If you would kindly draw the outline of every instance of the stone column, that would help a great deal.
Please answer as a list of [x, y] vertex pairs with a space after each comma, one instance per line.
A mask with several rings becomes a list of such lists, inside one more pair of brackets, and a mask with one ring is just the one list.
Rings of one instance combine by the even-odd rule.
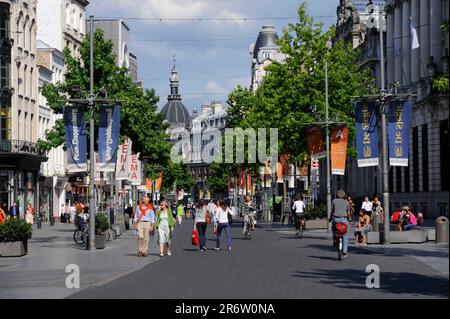
[[404, 85], [409, 85], [411, 81], [411, 43], [410, 20], [411, 13], [410, 6], [410, 2], [405, 0], [402, 4], [402, 79], [401, 83]]
[[387, 68], [387, 81], [386, 81], [388, 88], [391, 83], [395, 82], [394, 81], [394, 16], [393, 7], [390, 5], [386, 7], [386, 35], [387, 33], [386, 40], [386, 48], [387, 56], [386, 61], [387, 65], [386, 70]]
[[[419, 81], [420, 75], [420, 46], [419, 48], [411, 51], [411, 82], [414, 83]], [[418, 38], [419, 36], [419, 28], [418, 28], [420, 24], [419, 17], [420, 14], [419, 9], [419, 0], [411, 0], [411, 12], [412, 22], [416, 30]], [[419, 44], [421, 47], [420, 38], [419, 40]], [[411, 45], [412, 43], [412, 37], [411, 39]]]
[[420, 0], [420, 18], [419, 35], [420, 49], [419, 47], [420, 53], [420, 77], [423, 78], [428, 77], [426, 67], [430, 54], [430, 25], [429, 27], [430, 19], [430, 0]]
[[403, 51], [402, 50], [402, 43], [401, 39], [402, 33], [402, 8], [401, 3], [397, 2], [394, 5], [394, 16], [395, 14], [394, 21], [394, 57], [395, 55], [394, 62], [395, 60], [394, 69], [395, 69], [394, 80], [402, 84], [403, 83], [402, 60]]
[[438, 65], [438, 72], [442, 69], [440, 62], [442, 57], [442, 32], [441, 27], [442, 15], [442, 11], [441, 13], [442, 7], [441, 0], [430, 0], [430, 46], [431, 54], [434, 58], [434, 62]]

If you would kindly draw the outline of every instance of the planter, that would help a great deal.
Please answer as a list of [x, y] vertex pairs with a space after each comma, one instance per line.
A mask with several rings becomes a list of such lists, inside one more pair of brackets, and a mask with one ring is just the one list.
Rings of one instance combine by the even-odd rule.
[[327, 219], [315, 219], [313, 220], [306, 220], [305, 223], [305, 229], [327, 229], [328, 226]]
[[95, 247], [98, 249], [104, 249], [106, 245], [106, 234], [102, 234], [100, 235], [95, 235]]
[[23, 241], [20, 241], [4, 243], [0, 243], [0, 257], [19, 257], [23, 256], [27, 254], [28, 247], [27, 244], [27, 240]]

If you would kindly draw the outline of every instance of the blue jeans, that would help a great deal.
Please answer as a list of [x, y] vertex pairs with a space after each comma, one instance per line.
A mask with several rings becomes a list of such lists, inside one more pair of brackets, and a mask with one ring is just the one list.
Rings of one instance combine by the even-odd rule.
[[[347, 232], [344, 236], [343, 234], [343, 253], [346, 254], [347, 254], [348, 250], [348, 230]], [[333, 228], [336, 223], [345, 223], [347, 226], [347, 230], [349, 227], [348, 220], [345, 218], [341, 218], [333, 217]], [[335, 237], [334, 232], [333, 233], [333, 237]]]
[[231, 247], [231, 240], [230, 227], [228, 223], [220, 223], [218, 224], [217, 235], [217, 242], [216, 247], [219, 248], [220, 248], [220, 241], [222, 230], [225, 229], [225, 233], [228, 246], [229, 247]]
[[412, 224], [406, 224], [408, 225], [404, 225], [403, 228], [404, 231], [407, 231], [416, 227], [416, 225]]

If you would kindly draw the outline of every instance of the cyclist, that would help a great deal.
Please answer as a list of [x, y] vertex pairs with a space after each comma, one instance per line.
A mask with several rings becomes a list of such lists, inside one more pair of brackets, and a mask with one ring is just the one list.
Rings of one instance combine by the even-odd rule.
[[254, 205], [252, 201], [250, 196], [247, 195], [245, 199], [244, 206], [244, 225], [243, 234], [245, 234], [247, 229], [247, 224], [249, 220], [251, 225], [251, 230], [255, 230], [255, 225], [256, 223], [254, 215], [256, 210], [255, 211]]
[[[336, 223], [343, 223], [347, 225], [347, 230], [349, 227], [349, 222], [348, 222], [351, 217], [351, 210], [350, 206], [348, 202], [345, 198], [345, 191], [339, 190], [337, 193], [338, 198], [335, 198], [332, 203], [332, 213], [330, 217], [329, 222], [333, 222], [332, 227], [334, 228]], [[348, 250], [348, 233], [343, 235], [343, 257], [346, 258]], [[337, 242], [333, 231], [333, 239], [334, 243]]]
[[300, 221], [301, 224], [298, 227], [299, 231], [300, 230], [300, 226], [304, 228], [305, 226], [305, 219], [306, 215], [304, 212], [305, 205], [303, 201], [301, 199], [301, 195], [297, 193], [294, 198], [295, 200], [293, 204], [292, 209], [294, 210], [296, 218]]

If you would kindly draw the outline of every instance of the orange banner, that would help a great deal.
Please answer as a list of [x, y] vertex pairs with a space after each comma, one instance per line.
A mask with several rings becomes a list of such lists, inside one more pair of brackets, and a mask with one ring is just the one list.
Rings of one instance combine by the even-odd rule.
[[151, 192], [152, 190], [152, 179], [150, 178], [146, 178], [146, 186], [147, 190]]
[[163, 177], [163, 170], [162, 172], [161, 170], [160, 175], [157, 179], [156, 177], [155, 184], [155, 191], [158, 192], [160, 191], [162, 183]]
[[331, 130], [331, 154], [332, 174], [339, 175], [345, 175], [346, 156], [347, 152], [348, 129], [345, 127], [336, 127]]
[[277, 182], [283, 182], [283, 167], [281, 163], [279, 161], [277, 164]]
[[306, 133], [307, 131], [307, 142], [309, 151], [311, 155], [317, 158], [325, 157], [326, 155], [326, 147], [322, 137], [321, 127], [317, 126], [312, 126], [308, 128], [307, 127]]
[[285, 153], [280, 155], [280, 160], [282, 167], [282, 174], [285, 176], [289, 175], [289, 166], [290, 154]]

